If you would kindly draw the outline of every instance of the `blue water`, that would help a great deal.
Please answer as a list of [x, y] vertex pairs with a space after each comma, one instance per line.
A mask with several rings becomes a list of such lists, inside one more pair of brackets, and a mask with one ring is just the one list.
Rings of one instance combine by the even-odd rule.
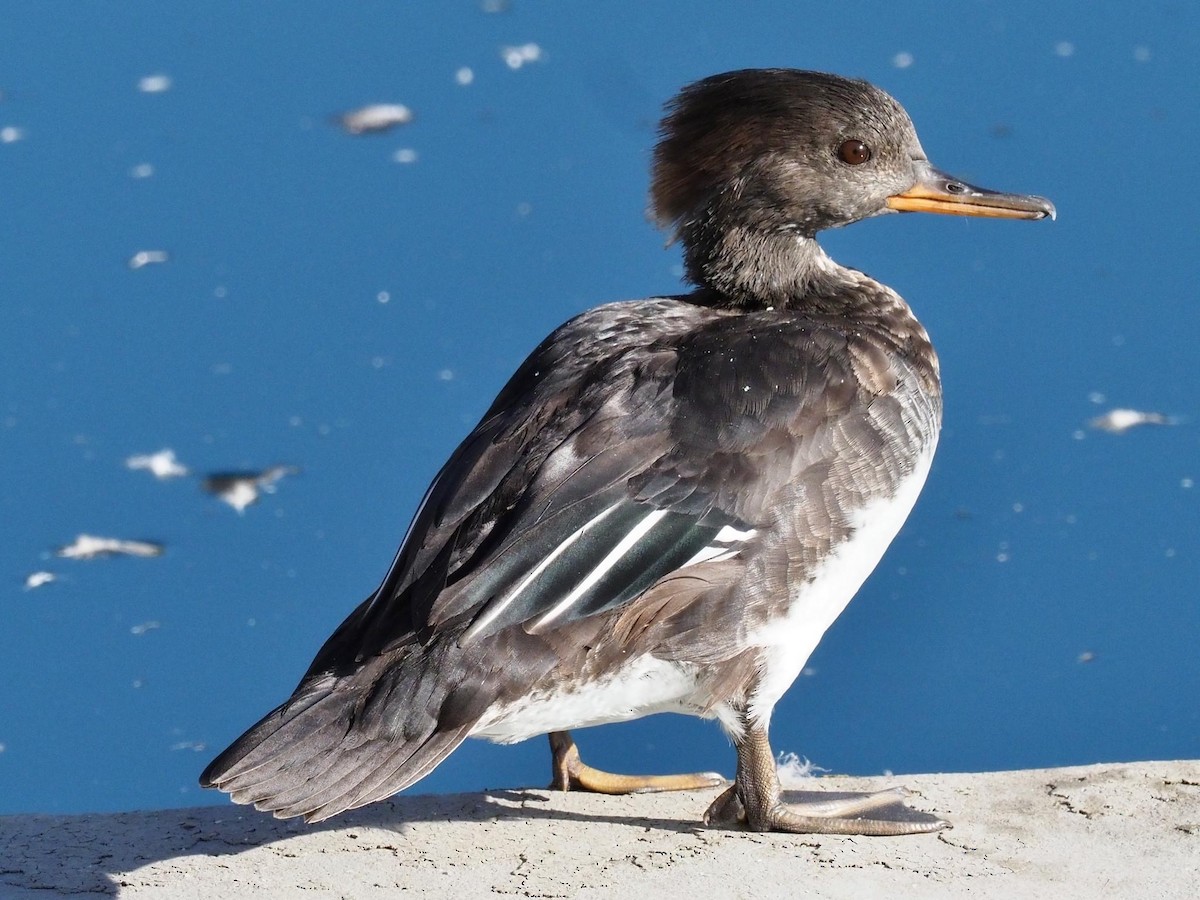
[[[1039, 3], [813, 5], [789, 2], [574, 4], [514, 1], [499, 13], [474, 2], [319, 4], [1, 3], [0, 16], [0, 813], [99, 811], [225, 802], [194, 784], [206, 760], [291, 690], [324, 637], [380, 580], [427, 482], [527, 351], [555, 324], [601, 301], [679, 291], [679, 254], [644, 220], [646, 169], [660, 107], [684, 82], [728, 68], [782, 64], [868, 77], [905, 103], [935, 164], [988, 187], [1049, 195], [1061, 213], [1054, 224], [889, 216], [825, 236], [830, 253], [896, 287], [916, 308], [942, 354], [947, 419], [935, 470], [911, 520], [774, 714], [773, 743], [837, 772], [972, 770], [1200, 755], [1200, 546], [1197, 253], [1199, 13], [1187, 3], [1139, 11]], [[733, 754], [715, 724], [667, 716], [577, 734], [590, 763], [632, 770], [733, 769]], [[416, 789], [437, 792], [545, 783], [548, 751], [538, 739], [512, 748], [469, 742]], [[123, 461], [168, 447], [197, 473], [288, 464], [302, 469], [241, 514], [200, 490], [196, 476], [160, 482]], [[74, 562], [51, 555], [81, 533], [162, 541], [163, 556]], [[349, 137], [330, 116], [370, 102], [406, 103], [416, 120], [385, 135]], [[1107, 435], [1087, 423], [1115, 406], [1167, 413], [1177, 424]], [[501, 48], [532, 43], [541, 58], [510, 69]], [[169, 261], [130, 269], [134, 253], [157, 250]], [[169, 75], [168, 91], [139, 91], [140, 78]], [[43, 569], [59, 580], [27, 590], [25, 577]]]

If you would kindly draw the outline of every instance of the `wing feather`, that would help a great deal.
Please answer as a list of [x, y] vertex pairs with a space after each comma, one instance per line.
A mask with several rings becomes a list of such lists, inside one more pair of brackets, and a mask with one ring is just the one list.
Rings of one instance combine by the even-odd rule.
[[[802, 319], [728, 314], [667, 299], [643, 304], [603, 306], [569, 323], [545, 341], [517, 372], [480, 423], [437, 476], [384, 583], [326, 646], [310, 674], [372, 656], [408, 632], [426, 642], [452, 628], [463, 646], [516, 624], [533, 634], [620, 607], [684, 566], [734, 559], [755, 537], [780, 489], [808, 465], [820, 465], [829, 443], [816, 437], [834, 427], [859, 396], [845, 360], [846, 335]], [[608, 346], [596, 346], [595, 333], [613, 334]]]

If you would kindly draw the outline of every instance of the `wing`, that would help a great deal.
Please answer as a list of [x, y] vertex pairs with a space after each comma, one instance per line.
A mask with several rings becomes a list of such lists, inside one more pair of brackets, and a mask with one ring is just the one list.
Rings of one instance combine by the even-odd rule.
[[461, 646], [517, 624], [533, 634], [620, 607], [671, 573], [701, 562], [736, 558], [753, 539], [781, 488], [829, 448], [821, 440], [859, 397], [863, 381], [848, 369], [845, 335], [792, 316], [731, 314], [669, 299], [596, 308], [557, 330], [531, 355], [433, 481], [383, 585], [330, 637], [308, 674], [345, 669], [417, 635], [423, 643], [452, 628]]

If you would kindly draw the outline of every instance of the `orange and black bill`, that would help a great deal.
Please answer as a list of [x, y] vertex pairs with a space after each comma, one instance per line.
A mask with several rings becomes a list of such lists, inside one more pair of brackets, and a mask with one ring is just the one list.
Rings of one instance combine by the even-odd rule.
[[1054, 205], [1047, 199], [1037, 196], [997, 192], [972, 185], [940, 171], [923, 160], [915, 163], [918, 180], [912, 188], [887, 198], [887, 206], [893, 210], [905, 212], [924, 212], [968, 216], [1025, 219], [1055, 218], [1056, 212]]

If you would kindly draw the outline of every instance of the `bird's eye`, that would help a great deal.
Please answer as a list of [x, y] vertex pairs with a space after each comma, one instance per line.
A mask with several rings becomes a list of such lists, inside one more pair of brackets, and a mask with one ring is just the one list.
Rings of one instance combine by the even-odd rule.
[[851, 139], [842, 143], [838, 149], [838, 156], [841, 161], [849, 165], [860, 165], [868, 161], [871, 157], [871, 149], [860, 140]]

